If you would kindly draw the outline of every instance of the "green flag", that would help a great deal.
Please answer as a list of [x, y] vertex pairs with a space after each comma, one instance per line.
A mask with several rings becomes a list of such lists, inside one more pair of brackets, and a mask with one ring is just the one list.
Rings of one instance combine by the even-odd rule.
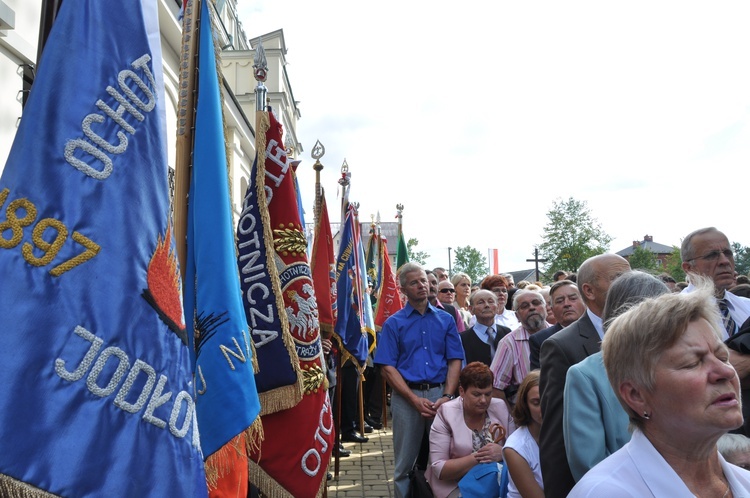
[[373, 295], [376, 296], [379, 288], [380, 280], [380, 270], [379, 266], [380, 258], [378, 252], [378, 245], [375, 227], [373, 224], [370, 232], [370, 236], [366, 252], [366, 269], [367, 275], [371, 281]]
[[401, 267], [406, 263], [409, 262], [408, 251], [407, 245], [404, 238], [403, 232], [399, 231], [397, 251], [396, 259], [397, 267], [397, 271], [400, 271]]

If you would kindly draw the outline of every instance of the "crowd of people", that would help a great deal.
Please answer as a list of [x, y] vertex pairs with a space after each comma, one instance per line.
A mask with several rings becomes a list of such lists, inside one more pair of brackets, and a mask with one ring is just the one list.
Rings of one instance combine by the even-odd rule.
[[611, 253], [588, 258], [575, 274], [555, 273], [552, 284], [513, 282], [509, 275], [490, 275], [474, 286], [466, 273], [447, 274], [443, 268], [428, 270], [409, 262], [399, 269], [398, 280], [406, 305], [384, 323], [372, 363], [389, 385], [394, 445], [394, 485], [396, 497], [411, 496], [413, 470], [421, 455], [427, 455], [425, 474], [433, 496], [590, 497], [663, 496], [750, 497], [750, 458], [748, 402], [743, 405], [743, 383], [750, 375], [750, 299], [742, 296], [742, 276], [735, 273], [733, 252], [726, 236], [713, 227], [690, 232], [682, 242], [681, 255], [688, 282], [682, 284], [667, 275], [655, 276], [631, 269], [627, 260]]

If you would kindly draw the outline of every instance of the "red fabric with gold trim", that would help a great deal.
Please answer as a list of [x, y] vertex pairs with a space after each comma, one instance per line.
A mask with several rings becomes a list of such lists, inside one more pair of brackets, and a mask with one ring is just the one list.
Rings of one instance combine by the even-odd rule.
[[333, 424], [324, 375], [317, 306], [312, 277], [306, 254], [307, 242], [300, 220], [292, 169], [284, 148], [282, 137], [282, 127], [273, 114], [268, 112], [270, 126], [266, 134], [265, 149], [259, 151], [259, 157], [265, 157], [265, 189], [274, 247], [276, 254], [275, 261], [290, 332], [293, 337], [303, 379], [304, 394], [301, 401], [292, 408], [261, 416], [265, 437], [259, 451], [251, 456], [251, 480], [265, 494], [283, 495], [285, 491], [294, 497], [319, 496], [324, 488], [333, 442]]
[[316, 293], [321, 333], [330, 335], [333, 331], [336, 322], [337, 310], [337, 297], [336, 280], [335, 259], [333, 251], [333, 241], [325, 196], [322, 192], [320, 213], [316, 225], [311, 262], [314, 286]]

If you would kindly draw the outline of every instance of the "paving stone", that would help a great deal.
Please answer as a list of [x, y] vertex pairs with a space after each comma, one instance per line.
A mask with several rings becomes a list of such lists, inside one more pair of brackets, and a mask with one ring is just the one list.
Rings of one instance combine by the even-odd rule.
[[[328, 482], [328, 490], [327, 494], [329, 498], [393, 498], [393, 445], [391, 424], [389, 419], [389, 427], [368, 434], [369, 441], [363, 444], [353, 443], [345, 443], [343, 447], [353, 451], [350, 457], [340, 459], [338, 477]], [[334, 473], [334, 462], [332, 460], [329, 471]]]

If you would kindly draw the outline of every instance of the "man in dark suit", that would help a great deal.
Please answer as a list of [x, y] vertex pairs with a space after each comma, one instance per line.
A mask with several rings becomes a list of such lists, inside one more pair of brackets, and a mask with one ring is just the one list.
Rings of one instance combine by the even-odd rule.
[[601, 317], [606, 299], [606, 294], [612, 281], [621, 274], [630, 270], [629, 263], [623, 258], [614, 254], [604, 254], [589, 258], [580, 267], [577, 277], [578, 289], [588, 309], [577, 321], [542, 342], [540, 359], [541, 369], [539, 391], [540, 389], [543, 422], [540, 434], [540, 458], [546, 498], [566, 497], [575, 484], [567, 460], [562, 424], [563, 412], [563, 394], [568, 368], [600, 350], [603, 333]]
[[530, 355], [530, 366], [531, 370], [540, 369], [540, 361], [539, 357], [542, 343], [548, 338], [573, 323], [581, 317], [586, 310], [586, 306], [575, 283], [567, 280], [562, 280], [554, 283], [550, 289], [550, 297], [552, 304], [552, 311], [557, 323], [551, 327], [538, 332], [529, 337]]
[[497, 299], [494, 293], [488, 290], [479, 290], [472, 295], [470, 301], [472, 312], [477, 321], [475, 325], [459, 335], [461, 339], [465, 354], [466, 364], [478, 361], [490, 366], [499, 340], [510, 332], [509, 328], [495, 324], [495, 317], [498, 311]]

